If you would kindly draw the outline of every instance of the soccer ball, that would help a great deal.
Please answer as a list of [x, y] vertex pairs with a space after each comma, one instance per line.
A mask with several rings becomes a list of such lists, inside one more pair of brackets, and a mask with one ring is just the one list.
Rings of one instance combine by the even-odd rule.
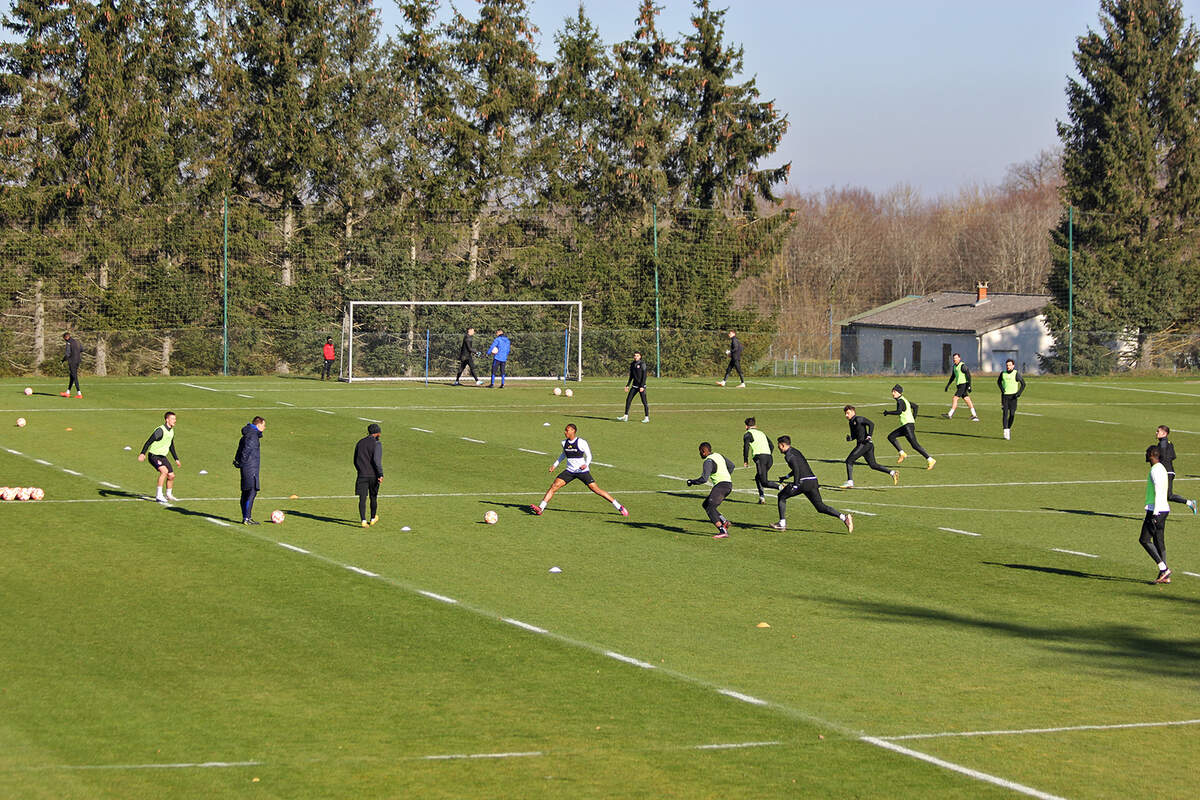
[[27, 396], [31, 396], [33, 393], [33, 391], [31, 387], [26, 387], [24, 390], [24, 394]]
[[568, 387], [565, 391], [565, 395], [568, 397], [573, 397], [573, 390], [569, 388]]
[[26, 425], [26, 421], [24, 417], [19, 417], [16, 421], [17, 427], [23, 427]]
[[280, 524], [285, 520], [285, 515], [283, 511], [277, 509], [272, 512], [270, 516], [271, 522], [276, 524]]
[[17, 499], [21, 501], [28, 501], [30, 498], [33, 491], [31, 487], [22, 487], [18, 489]]
[[498, 521], [498, 515], [496, 511], [492, 510], [488, 510], [484, 516], [484, 520], [487, 524], [492, 525], [496, 524]]
[[35, 501], [39, 501], [43, 499], [45, 495], [44, 490], [40, 488], [34, 488], [31, 490], [30, 499]]
[[553, 389], [553, 393], [555, 396], [559, 396], [563, 394], [561, 387], [556, 387]]
[[0, 501], [11, 499], [7, 496], [11, 488], [4, 486], [6, 487], [0, 487]]

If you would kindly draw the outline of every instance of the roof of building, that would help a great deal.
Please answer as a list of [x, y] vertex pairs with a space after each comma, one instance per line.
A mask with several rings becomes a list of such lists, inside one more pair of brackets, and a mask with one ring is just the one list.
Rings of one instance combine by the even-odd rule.
[[989, 293], [985, 302], [976, 305], [977, 293], [972, 291], [942, 291], [923, 296], [912, 295], [872, 309], [843, 321], [843, 325], [963, 332], [979, 334], [1005, 327], [1042, 314], [1050, 299], [1049, 295], [1006, 293]]

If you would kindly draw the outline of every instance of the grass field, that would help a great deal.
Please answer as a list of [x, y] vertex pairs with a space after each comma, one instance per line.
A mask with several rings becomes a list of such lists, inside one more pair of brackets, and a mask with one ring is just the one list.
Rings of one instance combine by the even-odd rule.
[[[904, 379], [907, 396], [922, 405], [917, 432], [938, 463], [932, 472], [916, 457], [900, 466], [900, 486], [860, 465], [854, 490], [843, 491], [847, 401], [876, 422], [879, 459], [892, 465], [890, 379], [765, 379], [740, 390], [694, 380], [651, 381], [651, 424], [616, 422], [625, 396], [618, 380], [587, 380], [570, 400], [552, 397], [546, 383], [491, 390], [442, 386], [334, 384], [290, 378], [84, 379], [85, 400], [59, 398], [60, 383], [0, 380], [0, 484], [44, 487], [45, 501], [0, 503], [0, 796], [25, 798], [308, 797], [1004, 797], [1194, 797], [1200, 766], [1200, 519], [1173, 505], [1166, 536], [1174, 583], [1154, 586], [1155, 567], [1137, 543], [1147, 468], [1142, 455], [1160, 422], [1175, 429], [1177, 492], [1200, 495], [1200, 381], [1030, 378], [1011, 442], [1002, 440], [993, 379], [977, 380], [982, 423], [937, 418], [949, 402], [940, 379]], [[724, 512], [734, 523], [730, 539], [717, 541], [699, 505], [705, 492], [664, 476], [696, 477], [702, 439], [741, 465], [742, 418], [753, 414], [770, 437], [788, 433], [811, 461], [830, 505], [855, 512], [854, 533], [793, 498], [784, 534], [769, 530], [775, 504], [755, 505], [751, 470], [738, 468]], [[522, 511], [543, 494], [566, 421], [592, 444], [597, 481], [630, 509], [627, 519], [574, 483], [538, 518]], [[257, 519], [284, 509], [284, 525], [241, 526], [232, 458], [241, 426], [257, 413], [267, 418]], [[358, 527], [351, 451], [370, 419], [382, 422], [385, 473], [378, 526]], [[178, 504], [146, 503], [155, 475], [135, 455], [166, 409], [177, 411]]]

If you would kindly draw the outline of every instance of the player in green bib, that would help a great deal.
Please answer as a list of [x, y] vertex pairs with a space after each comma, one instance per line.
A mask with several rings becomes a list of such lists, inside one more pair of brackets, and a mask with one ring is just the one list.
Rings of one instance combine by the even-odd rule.
[[897, 463], [902, 463], [908, 456], [898, 443], [898, 438], [904, 438], [908, 440], [916, 451], [927, 459], [927, 469], [932, 470], [937, 461], [923, 449], [916, 439], [915, 426], [915, 419], [917, 411], [917, 405], [910, 402], [907, 398], [903, 397], [903, 387], [897, 383], [892, 390], [892, 397], [896, 400], [897, 406], [894, 411], [883, 411], [884, 415], [896, 415], [900, 417], [900, 426], [891, 432], [888, 436], [888, 440], [898, 452]]
[[173, 441], [176, 416], [174, 412], [170, 411], [164, 413], [164, 422], [154, 430], [144, 444], [138, 457], [138, 462], [147, 461], [157, 470], [158, 475], [155, 500], [160, 503], [177, 502], [172, 490], [175, 478], [174, 470], [170, 464], [173, 458], [175, 466], [181, 466]]
[[979, 421], [975, 408], [969, 394], [972, 390], [971, 375], [969, 369], [958, 353], [952, 355], [953, 362], [948, 382], [944, 390], [948, 390], [952, 384], [956, 387], [950, 410], [942, 416], [948, 419], [952, 417], [958, 407], [960, 399], [964, 400], [971, 413], [971, 418], [974, 423]]
[[1011, 439], [1011, 429], [1014, 421], [1017, 408], [1017, 400], [1026, 388], [1026, 383], [1023, 377], [1015, 368], [1015, 363], [1013, 359], [1007, 359], [1005, 363], [1005, 370], [998, 376], [997, 383], [1001, 391], [1003, 438], [1007, 440]]
[[772, 445], [767, 435], [756, 427], [756, 421], [755, 417], [745, 418], [746, 431], [743, 438], [743, 456], [744, 466], [748, 467], [752, 458], [756, 469], [755, 483], [758, 490], [759, 504], [766, 504], [764, 488], [777, 488], [769, 478], [769, 471], [773, 464]]
[[707, 498], [703, 501], [702, 505], [711, 522], [715, 525], [717, 532], [713, 537], [723, 539], [729, 536], [729, 520], [718, 511], [718, 507], [732, 491], [732, 472], [735, 467], [734, 463], [722, 455], [713, 451], [710, 443], [702, 442], [699, 446], [699, 453], [703, 461], [701, 477], [687, 480], [687, 485], [692, 486], [708, 485], [712, 487]]

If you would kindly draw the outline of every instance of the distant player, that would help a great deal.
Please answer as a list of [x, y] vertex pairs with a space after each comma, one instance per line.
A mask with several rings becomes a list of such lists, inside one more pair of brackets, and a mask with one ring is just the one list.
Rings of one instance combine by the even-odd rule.
[[1001, 392], [1003, 438], [1007, 440], [1011, 439], [1011, 429], [1016, 415], [1018, 399], [1026, 388], [1026, 383], [1023, 377], [1015, 368], [1015, 363], [1013, 359], [1007, 359], [1005, 363], [1005, 369], [996, 379]]
[[1156, 429], [1157, 443], [1160, 453], [1160, 461], [1165, 469], [1168, 477], [1167, 501], [1186, 505], [1193, 514], [1197, 514], [1197, 501], [1187, 499], [1173, 492], [1173, 485], [1175, 474], [1173, 463], [1176, 456], [1174, 447], [1168, 438], [1170, 431], [1169, 426], [1161, 425]]
[[738, 340], [735, 330], [728, 331], [729, 341], [729, 349], [726, 351], [730, 358], [725, 374], [722, 380], [718, 381], [719, 386], [725, 386], [729, 376], [732, 371], [736, 371], [740, 382], [737, 388], [745, 388], [746, 385], [740, 364], [743, 351], [743, 344]]
[[891, 395], [898, 405], [895, 411], [883, 411], [884, 415], [899, 415], [901, 425], [891, 432], [887, 438], [892, 445], [898, 452], [897, 463], [902, 463], [907, 456], [905, 452], [898, 443], [898, 439], [902, 437], [907, 439], [916, 451], [925, 457], [927, 461], [927, 469], [932, 470], [937, 461], [920, 446], [917, 440], [915, 430], [915, 418], [918, 407], [903, 397], [903, 390], [901, 385], [897, 384], [893, 387]]
[[1151, 466], [1147, 480], [1145, 499], [1145, 515], [1141, 530], [1139, 542], [1157, 565], [1159, 571], [1155, 583], [1167, 584], [1171, 582], [1171, 571], [1165, 560], [1165, 525], [1169, 512], [1167, 497], [1168, 478], [1166, 469], [1160, 461], [1160, 451], [1158, 446], [1149, 446], [1146, 451], [1146, 460]]
[[326, 380], [330, 378], [332, 367], [336, 358], [335, 348], [331, 337], [328, 337], [323, 347], [323, 367], [321, 380]]
[[734, 463], [722, 455], [713, 451], [710, 443], [702, 442], [699, 446], [699, 453], [703, 461], [701, 477], [687, 480], [687, 486], [711, 485], [712, 489], [701, 505], [718, 531], [713, 538], [723, 539], [729, 536], [729, 521], [717, 509], [732, 491], [732, 472], [735, 467]]
[[643, 423], [649, 423], [648, 403], [646, 395], [646, 367], [641, 354], [635, 350], [629, 371], [629, 377], [625, 388], [627, 393], [624, 416], [618, 417], [619, 421], [627, 421], [631, 403], [635, 395], [640, 397], [644, 410]]
[[75, 397], [79, 400], [83, 397], [79, 383], [78, 374], [81, 361], [81, 346], [78, 340], [73, 338], [70, 333], [66, 331], [63, 335], [65, 346], [65, 354], [62, 360], [68, 364], [69, 372], [69, 383], [66, 391], [59, 394], [63, 397], [70, 397], [73, 385], [77, 393]]
[[504, 388], [506, 373], [507, 361], [509, 357], [511, 346], [510, 340], [502, 329], [497, 329], [495, 338], [489, 347], [489, 353], [492, 357], [491, 378], [488, 388], [494, 388], [496, 375], [500, 375], [500, 388]]
[[577, 427], [573, 424], [568, 424], [565, 428], [561, 454], [549, 468], [548, 472], [553, 472], [565, 459], [567, 467], [553, 481], [540, 503], [529, 507], [530, 511], [536, 515], [541, 515], [556, 492], [573, 480], [578, 480], [594, 493], [606, 500], [623, 516], [629, 516], [626, 508], [605, 491], [599, 487], [589, 472], [592, 455], [588, 442], [577, 435]]
[[[174, 428], [176, 424], [176, 413], [167, 410], [164, 414], [164, 422], [154, 430], [144, 444], [138, 456], [138, 462], [148, 461], [158, 472], [155, 500], [160, 503], [178, 502], [172, 491], [176, 474], [170, 465], [173, 458], [175, 466], [181, 466], [174, 444]], [[164, 496], [164, 483], [166, 491]]]
[[458, 356], [459, 362], [458, 371], [453, 385], [461, 385], [461, 380], [464, 370], [469, 371], [472, 380], [474, 380], [477, 386], [482, 384], [481, 379], [478, 379], [475, 372], [473, 362], [473, 338], [475, 334], [474, 328], [468, 328], [460, 344], [460, 348]]
[[[378, 522], [378, 493], [383, 477], [382, 459], [381, 428], [378, 423], [372, 423], [367, 426], [368, 435], [359, 440], [355, 446], [353, 461], [356, 472], [355, 494], [358, 498], [358, 505], [361, 527], [366, 528]], [[366, 516], [368, 497], [370, 504], [370, 517]]]
[[252, 421], [246, 424], [241, 431], [241, 437], [233, 461], [233, 466], [239, 469], [241, 475], [240, 488], [241, 492], [240, 503], [243, 525], [255, 525], [260, 524], [252, 519], [252, 506], [259, 490], [260, 440], [265, 429], [265, 418], [256, 415]]
[[[796, 448], [792, 448], [790, 437], [785, 435], [777, 438], [778, 447], [790, 469], [788, 474], [780, 477], [779, 483], [784, 484], [779, 492], [778, 499], [779, 521], [769, 526], [775, 530], [786, 530], [786, 505], [789, 498], [803, 493], [817, 512], [839, 518], [846, 527], [849, 532], [853, 532], [853, 520], [850, 514], [841, 512], [825, 504], [820, 495], [818, 480], [802, 453]], [[785, 483], [790, 477], [792, 482]]]
[[759, 496], [759, 504], [766, 504], [765, 488], [779, 488], [770, 478], [769, 471], [773, 464], [772, 446], [767, 435], [756, 427], [756, 420], [753, 416], [744, 420], [746, 431], [743, 438], [743, 455], [744, 467], [748, 467], [752, 458], [755, 465], [755, 481]]
[[844, 413], [849, 423], [850, 432], [845, 441], [855, 441], [855, 446], [845, 460], [847, 475], [847, 479], [841, 488], [854, 488], [853, 469], [855, 463], [859, 458], [863, 458], [871, 469], [887, 474], [892, 478], [894, 484], [898, 484], [899, 473], [895, 470], [890, 470], [878, 464], [875, 459], [873, 439], [874, 423], [868, 418], [858, 415], [854, 406], [847, 404], [844, 408]]
[[953, 361], [948, 382], [944, 390], [949, 390], [951, 385], [955, 385], [956, 389], [950, 410], [943, 416], [948, 419], [952, 417], [958, 407], [960, 399], [964, 400], [970, 410], [973, 422], [979, 421], [975, 408], [969, 395], [972, 389], [971, 376], [969, 369], [958, 353], [954, 353], [952, 357]]

